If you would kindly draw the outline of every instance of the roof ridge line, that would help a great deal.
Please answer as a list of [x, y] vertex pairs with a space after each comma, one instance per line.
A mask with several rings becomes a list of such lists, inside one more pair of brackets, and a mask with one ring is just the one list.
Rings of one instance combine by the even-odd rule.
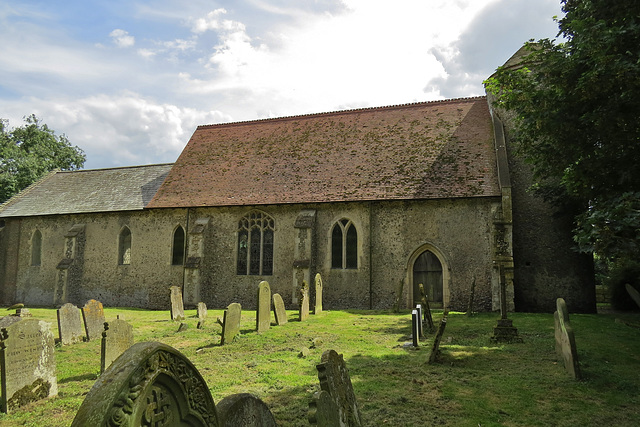
[[165, 166], [172, 165], [176, 162], [168, 162], [166, 163], [151, 164], [143, 165], [135, 165], [117, 166], [101, 168], [86, 169], [70, 170], [60, 170], [57, 172], [64, 173], [70, 173], [87, 172], [100, 171], [111, 170], [124, 169], [143, 168], [157, 166]]

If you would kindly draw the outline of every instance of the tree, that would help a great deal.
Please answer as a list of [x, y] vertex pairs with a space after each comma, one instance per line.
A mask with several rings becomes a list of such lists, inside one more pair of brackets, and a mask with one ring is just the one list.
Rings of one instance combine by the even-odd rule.
[[516, 150], [532, 165], [535, 181], [534, 188], [549, 199], [558, 203], [570, 202], [580, 207], [575, 223], [574, 238], [582, 252], [595, 252], [610, 260], [640, 258], [640, 167], [636, 164], [640, 159], [640, 2], [613, 2], [605, 0], [562, 0], [564, 17], [559, 20], [559, 33], [555, 40], [545, 39], [525, 44], [526, 54], [518, 67], [500, 67], [494, 76], [485, 82], [488, 92], [496, 96], [496, 106], [511, 112], [514, 118]]
[[7, 120], [0, 120], [0, 203], [5, 201], [40, 178], [46, 173], [54, 169], [69, 170], [76, 170], [82, 168], [86, 158], [83, 151], [76, 146], [72, 146], [65, 135], [58, 135], [33, 114], [25, 118], [26, 125], [9, 130]]

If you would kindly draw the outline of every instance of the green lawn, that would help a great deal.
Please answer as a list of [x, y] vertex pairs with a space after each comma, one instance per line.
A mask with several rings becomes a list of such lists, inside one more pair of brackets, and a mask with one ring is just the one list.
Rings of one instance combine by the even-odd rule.
[[[327, 311], [300, 323], [294, 311], [288, 311], [289, 323], [259, 335], [255, 333], [255, 311], [243, 311], [242, 335], [229, 345], [219, 346], [221, 327], [214, 321], [223, 311], [209, 309], [209, 319], [204, 329], [196, 329], [195, 310], [187, 311], [189, 329], [178, 334], [178, 324], [169, 320], [169, 313], [120, 308], [106, 308], [107, 321], [118, 315], [134, 325], [135, 341], [160, 341], [179, 350], [192, 361], [206, 380], [215, 401], [234, 393], [250, 392], [265, 400], [280, 426], [307, 426], [308, 401], [319, 386], [315, 365], [319, 363], [322, 352], [331, 348], [343, 354], [350, 372], [364, 424], [368, 426], [635, 426], [640, 422], [640, 329], [616, 322], [616, 318], [640, 325], [640, 314], [571, 315], [584, 381], [569, 379], [554, 351], [553, 315], [513, 313], [514, 323], [525, 343], [496, 345], [489, 340], [499, 315], [484, 313], [468, 317], [461, 313], [450, 313], [441, 346], [442, 352], [438, 364], [426, 365], [433, 336], [424, 340], [418, 350], [402, 346], [410, 340], [410, 312], [400, 314], [384, 311]], [[59, 396], [22, 408], [10, 415], [0, 414], [0, 426], [68, 426], [99, 373], [100, 365], [100, 341], [94, 341], [56, 348]], [[31, 309], [33, 316], [50, 321], [57, 337], [56, 311], [51, 309]], [[302, 347], [311, 347], [315, 338], [317, 344], [306, 358], [298, 356]], [[434, 315], [436, 322], [442, 315], [438, 310]]]

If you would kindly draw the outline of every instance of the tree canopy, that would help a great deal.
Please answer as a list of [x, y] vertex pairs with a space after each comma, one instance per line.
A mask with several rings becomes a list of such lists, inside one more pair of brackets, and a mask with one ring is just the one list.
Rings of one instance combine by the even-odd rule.
[[26, 116], [24, 125], [13, 129], [9, 129], [7, 120], [0, 120], [0, 203], [5, 201], [40, 178], [46, 173], [54, 169], [69, 170], [74, 170], [82, 168], [86, 158], [83, 151], [76, 146], [72, 146], [65, 135], [58, 135], [34, 115]]
[[496, 105], [512, 113], [514, 117], [516, 145], [520, 154], [532, 165], [535, 181], [534, 188], [558, 203], [571, 201], [580, 206], [581, 212], [576, 218], [574, 236], [580, 250], [597, 253], [609, 259], [640, 258], [640, 167], [636, 164], [640, 159], [640, 2], [613, 2], [605, 0], [562, 0], [564, 17], [558, 20], [559, 32], [555, 40], [545, 39], [525, 43], [526, 52], [518, 67], [503, 66], [485, 83], [488, 91], [496, 96]]

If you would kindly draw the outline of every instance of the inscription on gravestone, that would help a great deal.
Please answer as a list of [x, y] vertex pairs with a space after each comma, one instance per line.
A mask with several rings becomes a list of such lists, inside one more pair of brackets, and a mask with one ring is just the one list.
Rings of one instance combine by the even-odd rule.
[[302, 284], [299, 295], [300, 295], [300, 299], [299, 320], [302, 321], [306, 321], [309, 316], [309, 287], [306, 281], [302, 281]]
[[258, 289], [257, 300], [256, 327], [258, 334], [266, 331], [270, 328], [271, 304], [271, 290], [268, 282], [263, 281], [259, 283]]
[[280, 326], [286, 324], [288, 320], [286, 312], [284, 303], [282, 298], [277, 292], [273, 296], [273, 302], [274, 308], [273, 308], [276, 324]]
[[314, 280], [315, 284], [315, 297], [314, 314], [320, 314], [323, 309], [322, 301], [323, 297], [323, 284], [322, 279], [320, 273], [317, 273]]
[[105, 319], [104, 315], [104, 311], [102, 303], [94, 299], [90, 299], [82, 309], [82, 314], [84, 322], [87, 340], [100, 339], [102, 336], [103, 327]]
[[222, 336], [221, 341], [222, 345], [232, 342], [235, 337], [240, 333], [241, 315], [241, 305], [238, 303], [231, 303], [224, 312]]
[[133, 327], [125, 321], [120, 319], [118, 319], [104, 323], [104, 328], [101, 346], [101, 373], [105, 371], [112, 363], [116, 359], [125, 351], [134, 344], [133, 331]]
[[3, 412], [8, 413], [25, 404], [51, 396], [56, 396], [58, 391], [57, 384], [54, 345], [54, 337], [49, 323], [35, 319], [22, 319], [17, 321], [6, 321], [0, 322], [0, 351], [1, 391], [0, 408]]
[[177, 286], [170, 286], [171, 298], [171, 320], [176, 321], [183, 321], [185, 318], [183, 301], [181, 288]]
[[66, 303], [57, 310], [57, 314], [58, 328], [60, 340], [63, 345], [69, 345], [77, 342], [81, 342], [86, 333], [83, 329], [82, 316], [81, 310], [76, 306], [70, 303]]

